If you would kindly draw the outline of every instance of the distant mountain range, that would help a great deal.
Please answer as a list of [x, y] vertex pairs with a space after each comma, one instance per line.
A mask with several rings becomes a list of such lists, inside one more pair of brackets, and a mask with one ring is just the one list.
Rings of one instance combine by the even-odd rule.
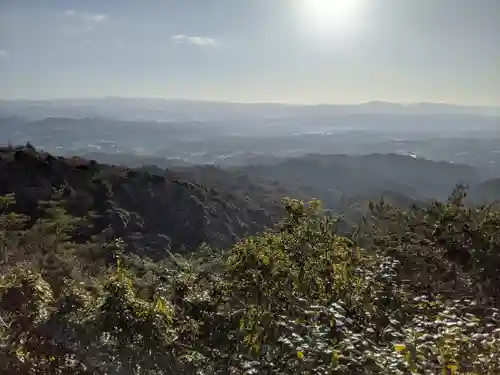
[[[212, 109], [210, 114], [197, 116], [202, 120], [121, 120], [108, 117], [47, 117], [37, 120], [31, 120], [18, 116], [0, 117], [0, 145], [32, 143], [37, 147], [58, 155], [85, 155], [105, 163], [114, 164], [115, 160], [129, 158], [127, 164], [133, 165], [133, 158], [151, 157], [152, 164], [160, 164], [166, 167], [173, 165], [204, 164], [228, 165], [265, 164], [269, 161], [301, 156], [312, 153], [357, 155], [379, 153], [392, 153], [406, 155], [438, 161], [443, 160], [456, 163], [469, 164], [481, 169], [494, 178], [500, 164], [500, 117], [475, 115], [403, 114], [365, 113], [347, 114], [326, 114], [320, 107], [283, 107], [282, 113], [289, 112], [285, 117], [264, 118], [273, 105], [265, 105], [262, 112], [249, 105], [245, 113], [254, 113], [247, 118], [241, 113], [233, 119], [222, 119], [238, 111]], [[35, 110], [47, 114], [56, 114], [59, 110], [55, 104], [54, 109], [45, 103]], [[127, 117], [127, 109], [123, 108], [117, 116]], [[172, 104], [172, 111], [182, 112], [183, 101], [176, 110]], [[146, 112], [147, 116], [155, 117], [154, 112]], [[83, 111], [87, 113], [94, 111], [87, 108]], [[102, 108], [109, 114], [110, 109]], [[383, 104], [370, 104], [376, 107]]]
[[126, 120], [193, 121], [228, 120], [259, 118], [314, 117], [355, 114], [428, 115], [467, 115], [500, 116], [500, 107], [470, 106], [441, 103], [420, 103], [402, 104], [376, 101], [367, 103], [343, 105], [329, 104], [305, 105], [274, 103], [236, 103], [178, 99], [132, 98], [106, 97], [107, 98], [79, 99], [30, 100], [0, 100], [0, 117], [6, 117], [19, 116], [26, 119], [34, 120], [49, 117], [69, 117], [74, 118], [97, 117], [105, 117]]

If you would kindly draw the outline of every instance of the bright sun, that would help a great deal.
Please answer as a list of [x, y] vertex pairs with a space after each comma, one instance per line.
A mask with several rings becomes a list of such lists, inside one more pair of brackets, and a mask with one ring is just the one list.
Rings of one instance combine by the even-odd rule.
[[307, 25], [308, 29], [323, 33], [345, 33], [360, 26], [361, 20], [362, 0], [300, 0], [300, 5], [299, 10], [300, 16]]

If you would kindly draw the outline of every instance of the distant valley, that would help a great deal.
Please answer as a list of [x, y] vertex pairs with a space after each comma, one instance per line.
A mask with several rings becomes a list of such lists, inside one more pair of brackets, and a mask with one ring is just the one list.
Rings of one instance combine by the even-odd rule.
[[131, 165], [142, 164], [134, 158], [149, 158], [161, 166], [199, 164], [211, 164], [230, 166], [261, 164], [312, 153], [358, 155], [377, 153], [392, 153], [427, 159], [472, 165], [485, 173], [485, 177], [496, 175], [500, 164], [500, 110], [493, 108], [469, 107], [435, 104], [402, 105], [378, 102], [348, 106], [300, 106], [273, 104], [245, 104], [187, 101], [176, 101], [108, 98], [91, 100], [31, 101], [0, 101], [0, 139], [2, 143], [22, 144], [28, 141], [49, 152], [61, 155], [87, 155], [91, 158], [113, 163], [122, 160]]
[[407, 105], [378, 102], [346, 106], [333, 105], [301, 106], [274, 104], [246, 104], [175, 100], [106, 98], [87, 100], [33, 101], [0, 101], [0, 143], [17, 145], [29, 142], [39, 149], [55, 155], [70, 157], [76, 155], [105, 164], [145, 169], [161, 175], [167, 169], [182, 174], [187, 180], [245, 196], [250, 191], [258, 195], [257, 202], [265, 195], [278, 202], [283, 195], [297, 196], [303, 199], [320, 198], [328, 208], [338, 212], [351, 211], [361, 203], [384, 195], [405, 204], [432, 199], [443, 199], [458, 183], [471, 187], [471, 199], [478, 201], [490, 194], [493, 185], [484, 182], [500, 176], [500, 113], [495, 108], [467, 107], [430, 103]]

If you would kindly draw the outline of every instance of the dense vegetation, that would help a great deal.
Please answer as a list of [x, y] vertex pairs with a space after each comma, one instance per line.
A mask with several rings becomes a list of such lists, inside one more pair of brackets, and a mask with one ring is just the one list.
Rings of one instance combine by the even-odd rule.
[[[195, 249], [204, 243], [225, 248], [244, 236], [256, 233], [271, 225], [280, 213], [279, 198], [274, 200], [250, 194], [233, 194], [205, 185], [198, 184], [178, 173], [167, 171], [158, 174], [122, 167], [99, 164], [94, 161], [76, 157], [72, 158], [55, 157], [47, 153], [37, 151], [29, 146], [0, 148], [0, 195], [14, 193], [18, 199], [13, 211], [29, 216], [32, 224], [42, 213], [38, 206], [41, 201], [58, 200], [64, 203], [64, 208], [73, 216], [86, 216], [92, 225], [92, 229], [78, 232], [79, 241], [88, 240], [93, 234], [108, 238], [122, 238], [130, 251], [158, 259], [164, 258], [168, 249], [175, 251]], [[61, 191], [58, 197], [53, 196], [53, 190]]]
[[[402, 210], [383, 202], [370, 205], [368, 218], [349, 233], [338, 233], [338, 220], [325, 214], [318, 201], [283, 200], [283, 216], [273, 228], [245, 238], [225, 250], [203, 244], [198, 251], [181, 255], [166, 251], [161, 259], [153, 261], [133, 249], [134, 244], [120, 238], [127, 231], [102, 233], [106, 228], [98, 225], [109, 218], [110, 211], [98, 210], [98, 200], [80, 212], [69, 204], [68, 189], [91, 182], [119, 180], [119, 184], [133, 187], [129, 200], [148, 191], [151, 176], [123, 169], [127, 175], [94, 179], [74, 174], [67, 161], [25, 149], [11, 149], [3, 156], [1, 173], [3, 193], [16, 182], [23, 186], [0, 199], [0, 374], [395, 374], [496, 374], [500, 372], [500, 211], [493, 206], [469, 207], [464, 204], [465, 192], [459, 187], [448, 200]], [[157, 222], [188, 218], [173, 211], [182, 207], [180, 203], [171, 209], [171, 215], [149, 208]], [[21, 161], [34, 167], [16, 171], [13, 166]], [[89, 165], [82, 172], [86, 176], [95, 165]], [[70, 183], [58, 186], [58, 178]], [[116, 173], [117, 168], [108, 167], [108, 172]]]

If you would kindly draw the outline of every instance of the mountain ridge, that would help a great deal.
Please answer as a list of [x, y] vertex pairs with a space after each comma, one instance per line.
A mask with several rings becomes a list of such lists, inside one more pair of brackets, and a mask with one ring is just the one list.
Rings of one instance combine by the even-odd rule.
[[0, 195], [14, 193], [19, 200], [14, 209], [35, 219], [41, 214], [37, 208], [41, 202], [53, 199], [56, 190], [60, 190], [62, 195], [60, 199], [71, 215], [84, 217], [91, 214], [92, 234], [107, 233], [114, 238], [121, 238], [135, 251], [139, 249], [152, 258], [161, 258], [166, 256], [165, 250], [171, 249], [175, 251], [194, 250], [204, 243], [219, 247], [227, 247], [243, 236], [261, 231], [273, 223], [272, 219], [277, 214], [279, 203], [268, 202], [267, 207], [259, 197], [259, 205], [252, 205], [252, 198], [245, 199], [184, 179], [177, 173], [165, 169], [161, 175], [152, 175], [143, 171], [103, 164], [78, 157], [66, 158], [53, 156], [47, 153], [39, 152], [29, 147], [0, 147]]
[[106, 117], [118, 117], [120, 108], [130, 115], [145, 117], [147, 110], [162, 116], [162, 111], [166, 111], [163, 115], [180, 113], [194, 115], [198, 112], [207, 116], [212, 109], [231, 111], [230, 115], [257, 115], [252, 110], [259, 110], [263, 115], [267, 114], [304, 113], [319, 112], [317, 113], [338, 114], [406, 114], [411, 115], [428, 114], [471, 115], [494, 116], [500, 116], [500, 106], [466, 105], [447, 103], [420, 102], [410, 103], [399, 103], [380, 101], [346, 104], [324, 103], [306, 104], [266, 102], [237, 102], [210, 100], [149, 98], [117, 97], [95, 98], [69, 98], [40, 100], [0, 99], [0, 117], [16, 115], [26, 116], [28, 113], [37, 118], [49, 117], [54, 115], [60, 117], [64, 115], [79, 113], [78, 117], [96, 115]]

